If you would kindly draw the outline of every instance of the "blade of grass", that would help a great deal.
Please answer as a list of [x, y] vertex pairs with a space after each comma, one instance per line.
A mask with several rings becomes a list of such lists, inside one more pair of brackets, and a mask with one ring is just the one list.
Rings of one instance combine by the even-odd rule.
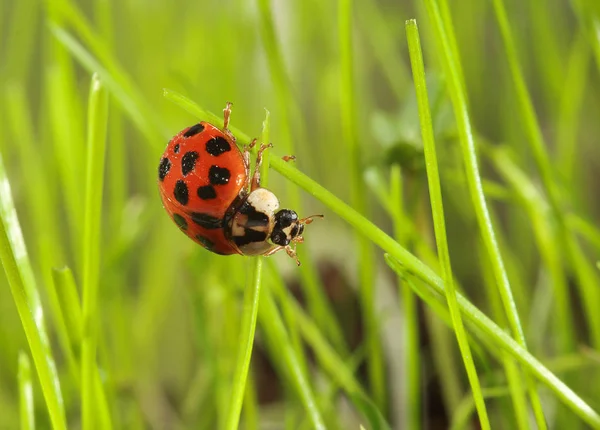
[[[28, 186], [23, 187], [26, 203], [27, 212], [33, 214], [45, 214], [41, 217], [33, 217], [31, 225], [33, 246], [32, 261], [39, 263], [37, 267], [43, 278], [41, 285], [49, 299], [49, 307], [61, 348], [65, 353], [69, 368], [75, 378], [75, 359], [69, 347], [70, 342], [59, 307], [58, 300], [51, 277], [51, 267], [57, 261], [62, 261], [64, 254], [59, 237], [57, 213], [54, 208], [54, 203], [57, 199], [57, 189], [50, 185], [45, 187]], [[21, 172], [26, 172], [30, 184], [47, 184], [50, 176], [48, 167], [44, 162], [46, 155], [43, 151], [46, 147], [42, 137], [35, 136], [32, 131], [36, 129], [30, 114], [31, 109], [29, 105], [25, 89], [20, 82], [11, 82], [7, 84], [5, 101], [8, 108], [8, 123], [12, 132], [12, 140], [20, 143], [16, 145], [18, 161], [16, 164]]]
[[[263, 257], [258, 256], [253, 263], [253, 271], [250, 281], [245, 290], [240, 333], [238, 357], [236, 363], [231, 396], [230, 406], [226, 420], [225, 428], [229, 430], [235, 430], [238, 428], [242, 406], [246, 389], [246, 382], [251, 359], [259, 306], [259, 300], [262, 282], [262, 277]], [[266, 116], [264, 121], [261, 139], [260, 143], [267, 144], [269, 141], [270, 127], [270, 113], [266, 110]], [[266, 186], [268, 175], [268, 151], [263, 152], [263, 163], [261, 171], [261, 186]]]
[[[518, 111], [525, 128], [528, 143], [541, 178], [542, 182], [553, 216], [557, 222], [559, 238], [567, 254], [568, 260], [573, 268], [578, 281], [578, 285], [585, 310], [585, 317], [591, 333], [592, 345], [600, 349], [600, 314], [596, 309], [596, 304], [600, 302], [600, 291], [597, 287], [598, 281], [597, 277], [584, 257], [580, 247], [568, 230], [562, 205], [560, 192], [555, 175], [540, 126], [525, 80], [518, 58], [516, 45], [513, 38], [511, 29], [504, 4], [502, 0], [493, 0], [496, 16], [504, 44], [507, 60], [518, 101]], [[539, 423], [541, 411], [537, 410], [534, 403], [534, 407]]]
[[[451, 23], [443, 23], [435, 0], [426, 0], [426, 6], [429, 17], [434, 26], [439, 49], [443, 57], [443, 65], [449, 84], [449, 91], [457, 123], [468, 186], [482, 238], [491, 261], [496, 282], [509, 323], [511, 330], [516, 338], [525, 349], [526, 341], [508, 278], [490, 217], [482, 187], [467, 103], [461, 70], [458, 64], [458, 52], [452, 49], [451, 39], [446, 35], [452, 31]], [[546, 426], [540, 400], [534, 384], [526, 376], [525, 380], [538, 427], [543, 430]]]
[[160, 121], [153, 121], [149, 119], [156, 115], [148, 113], [148, 105], [128, 83], [125, 77], [120, 74], [114, 74], [114, 70], [117, 66], [112, 63], [108, 64], [112, 68], [108, 69], [101, 63], [66, 31], [61, 27], [56, 24], [50, 23], [50, 30], [59, 42], [91, 73], [98, 73], [102, 80], [103, 84], [116, 98], [140, 131], [156, 149], [163, 149], [164, 142], [162, 140], [163, 136], [168, 138], [169, 134], [164, 128]]
[[514, 163], [505, 148], [494, 148], [491, 153], [492, 160], [497, 170], [509, 184], [530, 218], [540, 255], [549, 273], [554, 292], [559, 348], [561, 353], [572, 352], [575, 348], [576, 337], [571, 310], [568, 285], [560, 255], [560, 250], [556, 247], [557, 241], [549, 218], [549, 209], [546, 202], [524, 172]]
[[[505, 353], [501, 353], [500, 358], [508, 382], [510, 395], [516, 420], [516, 427], [521, 430], [525, 430], [530, 428], [529, 421], [529, 414], [526, 393], [523, 389], [521, 382], [522, 374], [516, 361], [510, 357]], [[502, 306], [500, 297], [494, 286], [495, 281], [491, 267], [491, 262], [486, 257], [486, 250], [481, 240], [479, 240], [476, 248], [478, 253], [483, 281], [486, 285], [487, 301], [490, 305], [492, 310], [492, 318], [504, 325], [506, 320]], [[510, 415], [506, 413], [503, 415]]]
[[54, 429], [59, 430], [66, 429], [66, 420], [61, 389], [44, 322], [44, 313], [26, 248], [13, 200], [9, 182], [1, 155], [0, 157], [0, 260], [6, 274], [20, 319], [27, 338], [43, 392], [51, 422]]
[[[402, 299], [402, 309], [405, 328], [404, 333], [404, 356], [406, 373], [404, 392], [407, 405], [407, 409], [404, 420], [405, 428], [416, 430], [420, 429], [422, 421], [421, 414], [421, 376], [420, 353], [419, 326], [417, 304], [417, 296], [409, 289], [402, 286], [403, 280], [398, 276], [398, 292]], [[396, 164], [390, 168], [390, 189], [389, 193], [392, 210], [391, 215], [393, 219], [395, 239], [400, 243], [406, 243], [405, 238], [407, 229], [403, 222], [405, 216], [403, 212], [402, 177], [400, 167]]]
[[60, 302], [60, 308], [64, 316], [65, 325], [68, 333], [72, 349], [80, 345], [82, 336], [82, 317], [81, 304], [74, 277], [71, 270], [67, 267], [52, 269], [52, 274], [58, 298]]
[[[311, 347], [322, 368], [329, 374], [330, 378], [346, 392], [354, 405], [363, 415], [374, 429], [380, 429], [389, 428], [380, 410], [369, 398], [346, 363], [329, 343], [316, 323], [309, 317], [296, 300], [291, 297], [289, 291], [285, 290], [279, 283], [274, 283], [275, 294], [282, 300], [287, 302], [290, 310], [293, 314], [299, 330], [307, 345]], [[269, 269], [274, 270], [270, 263]]]
[[[81, 344], [82, 336], [83, 322], [81, 304], [77, 288], [74, 277], [70, 268], [65, 266], [59, 269], [53, 267], [52, 272], [53, 282], [57, 297], [59, 301], [59, 310], [62, 314], [69, 337], [71, 351], [69, 353], [75, 356]], [[94, 385], [98, 402], [98, 426], [103, 429], [111, 429], [112, 425], [107, 397], [104, 391], [100, 370], [96, 369], [94, 373]], [[81, 382], [81, 369], [79, 361], [75, 362], [76, 380], [80, 387]]]
[[491, 428], [477, 372], [472, 356], [471, 351], [456, 299], [456, 293], [447, 241], [443, 204], [432, 121], [429, 106], [426, 81], [419, 36], [416, 20], [408, 20], [405, 25], [414, 82], [418, 105], [421, 133], [424, 149], [432, 214], [437, 248], [444, 281], [446, 296], [454, 329], [468, 377], [482, 428], [487, 429]]
[[31, 367], [30, 361], [28, 355], [22, 351], [19, 353], [18, 366], [19, 406], [20, 412], [20, 426], [21, 430], [35, 430], [35, 414], [34, 399], [32, 382]]
[[285, 367], [285, 371], [293, 388], [299, 397], [302, 404], [311, 421], [313, 428], [320, 430], [324, 430], [326, 428], [320, 412], [317, 407], [316, 399], [310, 387], [308, 376], [299, 364], [299, 360], [286, 330], [272, 294], [268, 288], [261, 288], [261, 307], [259, 313], [259, 320], [262, 329], [270, 339], [270, 342], [277, 348]]
[[[356, 114], [356, 93], [354, 85], [353, 42], [353, 0], [338, 0], [338, 38], [340, 57], [340, 102], [343, 140], [347, 143], [347, 149], [350, 157], [351, 169], [350, 185], [352, 203], [359, 212], [367, 213], [368, 209], [366, 188], [363, 181], [363, 162], [357, 125]], [[376, 292], [374, 278], [373, 250], [369, 240], [358, 234], [356, 238], [358, 249], [357, 259], [360, 301], [362, 310], [367, 352], [367, 362], [369, 386], [376, 404], [385, 412], [387, 406], [385, 376], [383, 351], [380, 337], [379, 328], [378, 314], [375, 308], [375, 300]]]
[[[82, 126], [83, 121], [81, 103], [74, 95], [76, 86], [73, 79], [69, 79], [68, 72], [55, 63], [47, 67], [45, 74], [46, 102], [53, 144], [53, 155], [57, 163], [61, 190], [64, 190], [62, 198], [64, 202], [66, 215], [70, 230], [71, 242], [71, 249], [78, 249], [81, 236], [81, 226], [82, 212], [81, 203], [83, 194], [78, 181], [83, 175], [83, 169], [80, 162], [83, 158], [84, 147], [81, 143], [84, 137]], [[79, 264], [79, 252], [74, 252], [75, 260]], [[71, 119], [66, 124], [64, 118]]]
[[[467, 428], [471, 418], [471, 416], [476, 409], [476, 405], [472, 396], [465, 396], [462, 400], [457, 408], [453, 413], [451, 427], [450, 425], [450, 430], [458, 430]], [[506, 387], [491, 387], [483, 389], [483, 395], [485, 399], [489, 399], [502, 397], [510, 395], [510, 390]]]
[[[278, 122], [281, 126], [284, 139], [281, 147], [284, 152], [290, 154], [296, 153], [294, 141], [307, 142], [305, 127], [295, 127], [299, 135], [293, 138], [291, 118], [302, 118], [301, 110], [297, 100], [293, 95], [290, 81], [278, 41], [269, 0], [258, 0], [258, 6], [261, 25], [260, 31], [267, 56], [269, 72], [273, 79], [273, 87], [279, 106], [278, 113], [281, 118]], [[303, 263], [300, 275], [308, 306], [323, 328], [329, 335], [340, 349], [347, 350], [341, 329], [328, 301], [312, 256], [306, 247], [299, 247], [297, 251], [299, 260]], [[299, 190], [287, 183], [286, 188], [286, 199], [297, 213], [303, 213]], [[306, 160], [311, 163], [314, 160]]]
[[96, 371], [97, 333], [99, 319], [97, 301], [101, 252], [100, 238], [102, 219], [102, 197], [108, 111], [108, 95], [98, 75], [94, 74], [91, 80], [88, 113], [88, 131], [84, 221], [82, 281], [82, 328], [83, 326], [81, 353], [82, 389], [81, 404], [83, 429], [93, 429], [98, 421], [98, 414], [95, 379], [94, 375]]

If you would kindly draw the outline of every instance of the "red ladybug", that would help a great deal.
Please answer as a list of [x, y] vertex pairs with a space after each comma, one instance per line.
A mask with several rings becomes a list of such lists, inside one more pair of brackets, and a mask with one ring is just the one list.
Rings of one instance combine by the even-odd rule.
[[[256, 139], [242, 153], [236, 145], [234, 135], [227, 129], [231, 111], [229, 102], [224, 110], [224, 126], [222, 130], [207, 122], [201, 122], [181, 131], [169, 142], [160, 162], [158, 172], [158, 184], [164, 207], [172, 219], [185, 234], [208, 250], [221, 255], [239, 254], [244, 255], [271, 255], [283, 249], [300, 265], [296, 256], [295, 247], [297, 243], [302, 243], [304, 227], [321, 214], [301, 219], [293, 210], [279, 208], [279, 201], [271, 191], [260, 187], [260, 168], [263, 151], [273, 145], [262, 145], [258, 150], [254, 174], [250, 178], [250, 156], [249, 149], [255, 145]], [[283, 157], [288, 160], [294, 157]]]

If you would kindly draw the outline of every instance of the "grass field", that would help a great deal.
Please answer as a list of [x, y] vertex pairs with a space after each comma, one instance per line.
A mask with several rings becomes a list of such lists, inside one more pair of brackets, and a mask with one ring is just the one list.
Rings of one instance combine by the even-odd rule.
[[[459, 0], [218, 1], [0, 0], [0, 261], [0, 429], [361, 429], [600, 429], [600, 2], [593, 0]], [[203, 249], [184, 236], [163, 210], [157, 187], [157, 166], [170, 137], [201, 120], [222, 126], [222, 110], [228, 101], [234, 102], [231, 127], [241, 146], [254, 137], [273, 144], [263, 168], [263, 183], [300, 216], [326, 215], [307, 227], [298, 251], [300, 268], [283, 252], [271, 257], [218, 256]], [[295, 154], [296, 162], [284, 163], [283, 154]]]

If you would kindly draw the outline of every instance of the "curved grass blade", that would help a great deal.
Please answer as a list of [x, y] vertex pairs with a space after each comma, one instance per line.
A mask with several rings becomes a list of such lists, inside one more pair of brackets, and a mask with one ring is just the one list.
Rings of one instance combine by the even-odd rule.
[[44, 322], [44, 313], [26, 248], [13, 200], [9, 182], [1, 155], [0, 157], [0, 259], [10, 285], [12, 295], [16, 305], [18, 313], [30, 347], [32, 357], [37, 371], [51, 421], [54, 429], [59, 430], [66, 429], [66, 420], [61, 389]]
[[82, 384], [81, 404], [82, 408], [82, 426], [83, 430], [94, 428], [97, 421], [97, 405], [99, 401], [96, 395], [97, 385], [95, 379], [96, 368], [97, 330], [97, 325], [99, 318], [97, 314], [97, 292], [99, 281], [101, 241], [100, 241], [105, 151], [106, 147], [106, 133], [108, 114], [108, 95], [98, 75], [94, 74], [91, 81], [88, 115], [88, 134], [86, 180], [84, 222], [82, 284], [82, 320], [83, 324], [81, 360]]

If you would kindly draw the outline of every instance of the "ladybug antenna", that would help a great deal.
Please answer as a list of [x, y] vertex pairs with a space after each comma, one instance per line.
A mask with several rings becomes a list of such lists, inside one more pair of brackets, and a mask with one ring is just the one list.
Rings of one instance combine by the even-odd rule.
[[303, 218], [299, 220], [299, 223], [307, 225], [308, 224], [312, 223], [315, 218], [318, 218], [323, 219], [325, 215], [319, 214], [315, 215], [313, 215]]

